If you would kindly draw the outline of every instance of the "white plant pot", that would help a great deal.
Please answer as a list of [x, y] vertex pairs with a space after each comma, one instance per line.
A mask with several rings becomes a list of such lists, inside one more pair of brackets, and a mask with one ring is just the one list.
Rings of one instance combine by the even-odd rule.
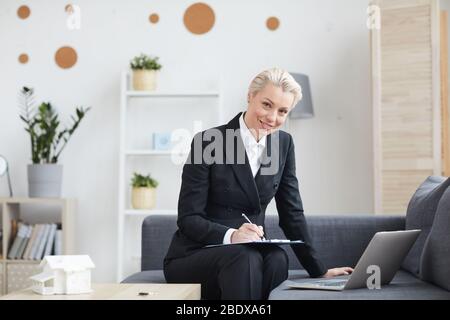
[[136, 209], [151, 209], [155, 207], [156, 199], [156, 189], [154, 188], [146, 188], [143, 187], [139, 188], [132, 188], [132, 194], [131, 203], [133, 208]]
[[62, 165], [54, 164], [31, 164], [27, 166], [28, 180], [28, 189], [29, 197], [56, 198], [61, 197], [61, 190], [63, 167]]
[[152, 91], [156, 90], [157, 84], [158, 71], [154, 70], [133, 70], [133, 89], [139, 91]]

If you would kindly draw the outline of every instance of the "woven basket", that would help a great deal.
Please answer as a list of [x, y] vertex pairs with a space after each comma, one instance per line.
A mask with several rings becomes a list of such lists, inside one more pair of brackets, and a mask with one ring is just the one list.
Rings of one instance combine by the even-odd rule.
[[134, 90], [143, 91], [154, 91], [156, 88], [157, 80], [157, 76], [158, 72], [155, 70], [141, 70], [137, 69], [139, 70], [133, 70], [133, 88]]
[[155, 188], [146, 188], [142, 187], [140, 188], [133, 188], [132, 191], [132, 207], [135, 209], [150, 209], [154, 208], [156, 200], [156, 193]]

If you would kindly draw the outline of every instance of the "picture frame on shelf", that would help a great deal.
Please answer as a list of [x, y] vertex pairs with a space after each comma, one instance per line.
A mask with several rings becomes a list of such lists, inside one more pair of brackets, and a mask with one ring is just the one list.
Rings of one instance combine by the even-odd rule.
[[157, 132], [153, 133], [153, 150], [162, 151], [166, 151], [170, 150], [172, 146], [171, 143], [171, 134], [168, 132]]

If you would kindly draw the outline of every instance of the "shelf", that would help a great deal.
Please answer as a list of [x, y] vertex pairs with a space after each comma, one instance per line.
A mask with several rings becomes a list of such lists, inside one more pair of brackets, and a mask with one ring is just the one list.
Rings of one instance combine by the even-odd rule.
[[[139, 150], [127, 150], [125, 151], [125, 155], [132, 156], [170, 156], [172, 155], [172, 151], [168, 150], [148, 150], [143, 149]], [[189, 152], [180, 152], [178, 153], [173, 153], [176, 155], [188, 155]]]
[[15, 204], [25, 203], [32, 204], [62, 204], [71, 199], [63, 198], [36, 198], [18, 197], [14, 197], [10, 198], [6, 197], [1, 197], [0, 199], [0, 203]]
[[167, 209], [152, 209], [148, 210], [138, 209], [128, 209], [126, 210], [125, 211], [125, 215], [128, 216], [139, 216], [158, 215], [165, 215], [176, 214], [178, 210], [174, 209], [173, 210]]
[[219, 97], [219, 92], [213, 91], [186, 92], [162, 92], [140, 91], [136, 91], [128, 90], [130, 91], [126, 91], [126, 96], [129, 97], [171, 97], [175, 98], [192, 97], [199, 97], [197, 98], [206, 97]]
[[[163, 209], [137, 210], [131, 208], [128, 200], [129, 194], [127, 178], [129, 169], [140, 167], [142, 162], [155, 162], [159, 166], [163, 164], [164, 168], [169, 164], [175, 167], [169, 170], [178, 170], [180, 165], [184, 164], [190, 152], [189, 145], [185, 146], [177, 145], [171, 146], [171, 150], [152, 150], [150, 144], [134, 144], [140, 134], [149, 134], [140, 127], [130, 127], [132, 123], [128, 119], [135, 112], [141, 112], [141, 107], [147, 108], [148, 103], [156, 103], [163, 102], [168, 105], [189, 105], [193, 103], [201, 107], [195, 111], [202, 112], [204, 105], [208, 110], [207, 119], [211, 122], [207, 127], [212, 127], [223, 124], [222, 115], [223, 105], [222, 79], [220, 75], [216, 87], [211, 80], [211, 84], [199, 87], [159, 88], [154, 91], [137, 91], [132, 88], [130, 69], [122, 71], [120, 95], [120, 128], [118, 202], [118, 222], [117, 227], [118, 231], [117, 254], [117, 281], [123, 281], [125, 273], [137, 272], [136, 264], [132, 264], [130, 260], [131, 256], [127, 252], [131, 244], [138, 239], [128, 239], [127, 234], [130, 230], [126, 226], [144, 219], [149, 216], [162, 215], [177, 215], [176, 200], [175, 196], [178, 190], [170, 190], [171, 194], [163, 195], [167, 197], [173, 197], [166, 207], [175, 206], [173, 210]], [[144, 114], [153, 117], [160, 116], [161, 127], [156, 129], [170, 132], [172, 125], [169, 121], [164, 122], [164, 112], [148, 113], [149, 109]], [[197, 119], [188, 113], [179, 115], [184, 122]], [[159, 170], [155, 165], [152, 170]], [[137, 247], [137, 242], [132, 246]], [[178, 177], [174, 182], [178, 182]], [[215, 107], [211, 108], [212, 103]], [[146, 106], [141, 104], [145, 102]], [[147, 139], [151, 140], [149, 135]]]
[[[22, 196], [18, 197], [0, 197], [0, 206], [2, 206], [1, 219], [2, 219], [1, 228], [3, 235], [2, 241], [0, 243], [2, 250], [0, 261], [0, 294], [20, 290], [30, 285], [29, 276], [36, 274], [43, 259], [22, 259], [9, 259], [8, 254], [16, 241], [21, 229], [17, 223], [16, 235], [12, 236], [13, 228], [12, 219], [18, 222], [22, 215], [21, 208], [23, 204], [31, 205], [36, 207], [49, 205], [58, 206], [58, 222], [52, 221], [61, 225], [60, 238], [55, 232], [54, 236], [61, 241], [61, 255], [75, 254], [75, 234], [74, 230], [76, 215], [76, 198], [29, 198]], [[48, 249], [49, 233], [48, 228], [40, 228], [37, 234], [35, 226], [38, 224], [44, 225], [50, 222], [38, 213], [33, 213], [34, 219], [33, 223], [24, 217], [23, 223], [30, 225], [34, 224], [33, 231], [30, 235], [27, 229], [27, 236], [31, 239], [33, 235], [40, 234], [45, 235], [45, 237], [34, 237], [35, 241], [33, 243], [28, 240], [26, 246], [23, 250], [22, 255], [31, 247], [36, 243], [37, 247], [46, 250]]]

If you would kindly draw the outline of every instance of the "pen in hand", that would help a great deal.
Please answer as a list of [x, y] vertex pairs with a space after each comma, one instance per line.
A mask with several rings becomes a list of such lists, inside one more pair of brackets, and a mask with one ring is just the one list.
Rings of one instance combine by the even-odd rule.
[[[242, 216], [251, 224], [253, 224], [249, 218], [243, 213], [242, 212]], [[261, 238], [262, 240], [266, 240], [266, 239], [263, 235]]]

